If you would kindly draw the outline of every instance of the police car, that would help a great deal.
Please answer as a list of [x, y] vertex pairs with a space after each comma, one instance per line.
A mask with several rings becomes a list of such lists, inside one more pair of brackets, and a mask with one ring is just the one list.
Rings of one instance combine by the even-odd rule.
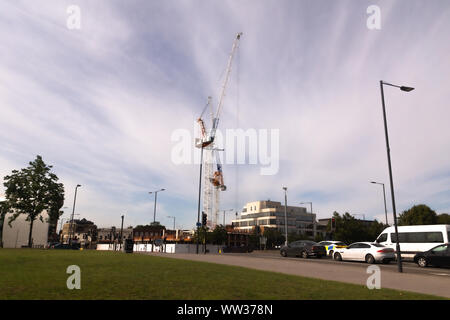
[[346, 248], [347, 246], [344, 242], [340, 241], [322, 241], [317, 244], [324, 246], [327, 252], [327, 256], [332, 256], [334, 251], [335, 251], [337, 247], [339, 249], [343, 248]]

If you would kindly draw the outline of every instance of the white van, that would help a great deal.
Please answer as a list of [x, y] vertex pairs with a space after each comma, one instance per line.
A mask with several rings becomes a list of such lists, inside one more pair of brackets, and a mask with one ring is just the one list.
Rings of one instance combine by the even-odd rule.
[[[416, 253], [427, 251], [441, 244], [448, 243], [450, 242], [450, 225], [415, 225], [413, 226], [398, 226], [400, 250], [402, 258], [412, 259]], [[396, 249], [396, 242], [395, 227], [393, 226], [387, 228], [380, 234], [376, 240], [376, 242], [391, 248]]]

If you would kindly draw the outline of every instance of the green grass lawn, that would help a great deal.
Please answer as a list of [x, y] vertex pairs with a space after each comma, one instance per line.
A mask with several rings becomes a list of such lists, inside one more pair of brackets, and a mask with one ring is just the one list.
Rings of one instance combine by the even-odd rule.
[[[80, 251], [24, 249], [0, 249], [0, 299], [183, 299], [304, 299], [434, 299], [438, 297], [388, 289], [370, 290], [364, 286], [321, 280], [216, 264], [158, 257], [146, 255], [84, 250]], [[65, 282], [69, 276], [66, 272], [68, 265], [78, 265], [81, 269], [81, 290], [68, 290]]]

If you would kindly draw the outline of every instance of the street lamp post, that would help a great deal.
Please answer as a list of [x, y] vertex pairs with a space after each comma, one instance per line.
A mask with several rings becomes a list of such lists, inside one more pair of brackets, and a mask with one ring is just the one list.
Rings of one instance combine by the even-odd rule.
[[392, 171], [389, 142], [387, 125], [385, 105], [384, 90], [383, 85], [387, 85], [399, 88], [403, 91], [409, 92], [415, 89], [411, 87], [400, 86], [394, 85], [386, 82], [380, 81], [380, 86], [382, 102], [382, 106], [384, 123], [385, 134], [387, 155], [388, 160], [388, 164], [390, 183], [393, 213], [396, 238], [396, 246], [397, 256], [398, 272], [402, 272], [402, 265], [400, 247], [398, 234], [397, 219], [395, 201]]
[[203, 150], [204, 148], [202, 144], [201, 149], [200, 167], [199, 178], [199, 184], [198, 203], [198, 208], [197, 227], [197, 233], [196, 250], [196, 254], [200, 253], [199, 252], [199, 243], [200, 233], [199, 235], [200, 227], [200, 214], [201, 194], [202, 177], [203, 157]]
[[384, 203], [385, 213], [386, 225], [388, 225], [387, 209], [386, 202], [386, 198], [385, 187], [384, 183], [374, 182], [376, 181], [371, 181], [372, 184], [375, 184], [382, 185], [383, 189]]
[[168, 216], [168, 218], [173, 218], [173, 230], [175, 230], [175, 225], [176, 217], [174, 216]]
[[119, 250], [123, 249], [122, 248], [123, 238], [123, 229], [124, 215], [122, 215], [121, 218], [121, 227], [119, 241], [120, 241]]
[[69, 245], [72, 245], [72, 239], [74, 230], [73, 229], [73, 223], [75, 208], [76, 203], [77, 189], [82, 186], [79, 184], [78, 183], [75, 189], [74, 199], [72, 215], [71, 215], [70, 232], [69, 241]]
[[288, 243], [288, 233], [287, 216], [287, 187], [283, 187], [283, 189], [285, 192], [285, 206], [284, 210], [285, 216], [285, 244], [287, 247]]
[[310, 204], [311, 214], [313, 213], [312, 202], [300, 202], [300, 204]]
[[[66, 220], [66, 221], [69, 219], [65, 218], [62, 218], [62, 217], [64, 214], [64, 209], [66, 209], [69, 207], [63, 207], [61, 211], [60, 209], [60, 214], [58, 218], [59, 219], [61, 219], [60, 225], [60, 229], [59, 231], [60, 235], [59, 239], [62, 244], [63, 240], [63, 235], [62, 231], [63, 227], [63, 221]], [[56, 233], [58, 233], [57, 226], [56, 228]]]
[[225, 225], [226, 221], [226, 212], [233, 211], [235, 210], [233, 209], [230, 209], [226, 210], [222, 210], [223, 212], [223, 225], [225, 228], [226, 223]]
[[[299, 204], [310, 204], [311, 212], [311, 216], [313, 213], [312, 202], [302, 202]], [[313, 231], [315, 237], [316, 226], [315, 228], [315, 219], [313, 222]]]
[[63, 221], [67, 218], [61, 218], [60, 227], [60, 231], [59, 229], [60, 233], [60, 241], [62, 244], [63, 240], [63, 231], [62, 233], [63, 229]]
[[156, 211], [157, 197], [157, 193], [163, 191], [165, 191], [164, 187], [163, 189], [161, 189], [154, 191], [148, 193], [150, 194], [154, 193], [155, 194], [154, 209], [154, 218], [153, 223], [157, 222], [156, 221]]

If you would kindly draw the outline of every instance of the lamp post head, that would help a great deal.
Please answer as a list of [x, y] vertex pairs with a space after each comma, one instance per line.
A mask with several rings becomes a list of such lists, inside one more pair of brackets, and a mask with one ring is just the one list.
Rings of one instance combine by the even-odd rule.
[[283, 190], [287, 191], [287, 187], [283, 187]]
[[78, 183], [76, 187], [77, 187], [77, 188], [82, 186], [79, 184]]
[[415, 89], [411, 87], [401, 86], [400, 88], [402, 91], [409, 92]]

